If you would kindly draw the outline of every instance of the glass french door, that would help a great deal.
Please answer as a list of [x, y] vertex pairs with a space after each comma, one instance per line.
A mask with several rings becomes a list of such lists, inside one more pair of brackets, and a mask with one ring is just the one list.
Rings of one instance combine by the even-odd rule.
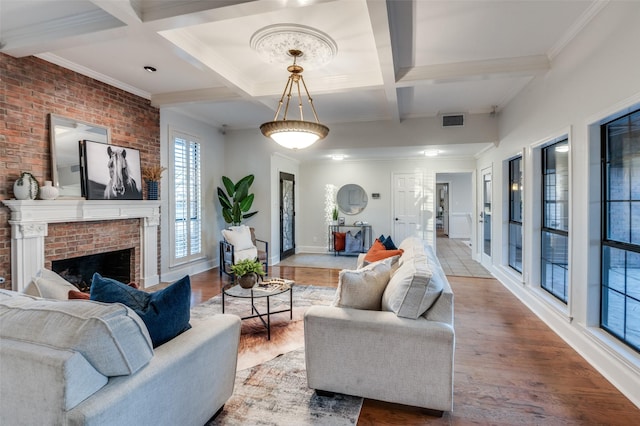
[[295, 253], [295, 195], [294, 197], [295, 180], [294, 175], [280, 171], [280, 258], [281, 260]]
[[482, 171], [482, 202], [479, 222], [481, 231], [479, 233], [481, 241], [479, 245], [482, 251], [482, 263], [487, 265], [491, 263], [491, 255], [492, 251], [491, 242], [492, 218], [492, 171], [490, 167]]

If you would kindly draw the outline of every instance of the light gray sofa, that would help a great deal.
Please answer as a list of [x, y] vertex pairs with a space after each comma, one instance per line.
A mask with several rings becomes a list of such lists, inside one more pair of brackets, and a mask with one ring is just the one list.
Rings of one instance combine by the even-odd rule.
[[[453, 317], [453, 292], [431, 247], [425, 247], [420, 240], [412, 238], [402, 242], [399, 247], [405, 250], [399, 262], [399, 268], [388, 273], [388, 284], [382, 288], [381, 311], [334, 306], [312, 306], [305, 314], [305, 345], [308, 386], [319, 391], [339, 393], [419, 407], [441, 412], [453, 410], [453, 380], [455, 337]], [[373, 282], [384, 278], [384, 267], [376, 266], [366, 273], [364, 287], [373, 292], [380, 285]], [[347, 277], [351, 272], [342, 271], [338, 291], [339, 295]], [[342, 301], [347, 296], [342, 292]]]
[[192, 328], [153, 350], [146, 327], [134, 312], [122, 304], [106, 304], [89, 301], [62, 301], [39, 299], [0, 289], [0, 425], [203, 425], [221, 408], [233, 392], [241, 321], [234, 315], [216, 315], [205, 320], [191, 320]]

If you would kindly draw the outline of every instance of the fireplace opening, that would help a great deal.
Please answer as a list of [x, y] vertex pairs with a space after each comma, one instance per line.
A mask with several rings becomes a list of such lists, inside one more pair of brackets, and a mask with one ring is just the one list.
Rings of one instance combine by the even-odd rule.
[[92, 278], [94, 273], [97, 272], [102, 276], [114, 279], [124, 283], [129, 283], [131, 280], [131, 258], [133, 248], [65, 259], [52, 261], [52, 270], [77, 287], [81, 291], [88, 292], [90, 288]]

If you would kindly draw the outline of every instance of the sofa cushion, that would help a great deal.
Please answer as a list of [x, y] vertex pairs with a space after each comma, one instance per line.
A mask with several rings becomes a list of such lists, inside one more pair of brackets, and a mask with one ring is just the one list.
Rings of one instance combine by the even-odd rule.
[[134, 373], [147, 364], [153, 355], [152, 345], [146, 327], [138, 315], [122, 304], [109, 304], [87, 301], [63, 301], [43, 299], [34, 299], [24, 296], [0, 300], [0, 338], [6, 338], [50, 346], [59, 349], [76, 351], [82, 354], [97, 371], [106, 376], [128, 375]]
[[221, 231], [225, 240], [234, 246], [234, 250], [244, 250], [255, 246], [254, 245], [251, 236], [251, 231], [249, 227], [245, 225], [241, 225], [239, 226], [233, 226], [228, 229], [224, 229]]
[[391, 271], [391, 258], [388, 262], [378, 262], [357, 270], [342, 270], [339, 274], [338, 286], [333, 305], [339, 307], [369, 310], [380, 310], [382, 296], [390, 277]]
[[443, 289], [441, 280], [431, 280], [432, 273], [428, 266], [425, 255], [420, 259], [411, 259], [402, 264], [398, 270], [392, 276], [386, 288], [382, 298], [382, 310], [394, 312], [397, 316], [407, 318], [416, 319], [425, 313], [438, 298]]
[[190, 328], [190, 298], [191, 294], [189, 277], [186, 276], [162, 290], [152, 293], [139, 290], [113, 279], [103, 277], [99, 274], [95, 273], [92, 280], [91, 291], [91, 300], [112, 303], [116, 302], [122, 303], [134, 310], [144, 322], [147, 328], [154, 347], [161, 345]]
[[24, 291], [26, 294], [47, 299], [64, 300], [68, 300], [68, 294], [70, 290], [78, 290], [78, 288], [61, 277], [56, 272], [43, 268], [38, 271]]

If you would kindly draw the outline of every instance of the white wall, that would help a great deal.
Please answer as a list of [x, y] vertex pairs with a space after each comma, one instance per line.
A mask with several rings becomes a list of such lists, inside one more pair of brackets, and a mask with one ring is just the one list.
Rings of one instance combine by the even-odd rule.
[[[337, 191], [344, 184], [359, 184], [368, 195], [368, 204], [361, 214], [353, 215], [339, 214], [345, 218], [346, 225], [358, 220], [367, 221], [372, 227], [373, 239], [381, 234], [393, 235], [392, 177], [393, 173], [422, 173], [425, 177], [425, 194], [428, 200], [424, 225], [430, 230], [424, 237], [432, 243], [435, 213], [435, 174], [439, 170], [472, 170], [475, 164], [473, 159], [448, 160], [422, 157], [418, 159], [404, 159], [365, 161], [335, 161], [329, 160], [305, 163], [301, 169], [300, 190], [303, 201], [298, 218], [300, 251], [313, 252], [326, 252], [327, 228], [324, 215], [325, 191], [326, 185], [334, 185]], [[371, 193], [380, 193], [380, 199], [371, 199]]]
[[449, 183], [449, 238], [470, 238], [473, 218], [475, 217], [474, 212], [474, 199], [473, 172], [467, 172], [465, 173], [437, 173], [436, 178], [436, 183]]
[[185, 275], [201, 272], [217, 266], [218, 262], [218, 246], [220, 231], [224, 225], [217, 199], [217, 186], [221, 184], [221, 180], [225, 167], [224, 157], [225, 155], [223, 135], [215, 128], [185, 116], [166, 109], [161, 109], [160, 117], [161, 161], [162, 166], [168, 167], [168, 160], [172, 146], [169, 140], [171, 128], [197, 137], [201, 142], [202, 169], [201, 174], [202, 198], [203, 239], [204, 258], [186, 265], [170, 267], [170, 251], [164, 248], [170, 247], [169, 240], [170, 231], [169, 208], [170, 181], [169, 176], [170, 171], [164, 172], [161, 185], [161, 281], [170, 282], [180, 278]]
[[[640, 2], [610, 2], [604, 9], [553, 61], [549, 72], [533, 80], [500, 114], [500, 142], [498, 147], [486, 153], [478, 160], [477, 171], [493, 166], [493, 207], [494, 226], [492, 231], [493, 253], [490, 269], [502, 282], [629, 398], [640, 407], [640, 355], [598, 329], [600, 259], [597, 247], [599, 239], [599, 178], [597, 174], [599, 159], [597, 131], [590, 140], [589, 125], [619, 110], [640, 102], [640, 52], [637, 46], [640, 35]], [[542, 143], [565, 133], [569, 134], [571, 152], [570, 159], [570, 303], [566, 307], [539, 289], [539, 283], [530, 281], [530, 273], [537, 265], [531, 253], [536, 250], [530, 244], [535, 240], [538, 192], [526, 189], [534, 186], [533, 181], [540, 178], [540, 171], [533, 168], [532, 149]], [[522, 276], [507, 267], [507, 252], [501, 248], [507, 237], [506, 224], [508, 213], [506, 201], [508, 194], [506, 184], [508, 177], [504, 162], [518, 153], [524, 153], [524, 270]]]

